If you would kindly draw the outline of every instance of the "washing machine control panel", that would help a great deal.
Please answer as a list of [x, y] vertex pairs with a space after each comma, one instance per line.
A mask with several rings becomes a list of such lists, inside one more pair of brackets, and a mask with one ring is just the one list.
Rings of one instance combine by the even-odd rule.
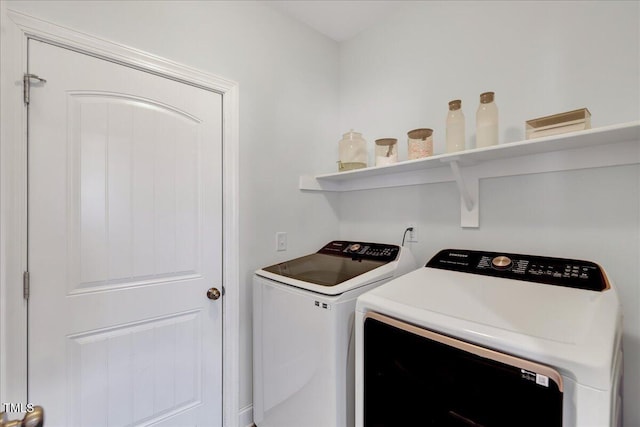
[[609, 288], [606, 277], [601, 268], [597, 264], [588, 261], [527, 255], [453, 249], [441, 251], [428, 262], [426, 267], [436, 268], [475, 274], [506, 278], [595, 291], [603, 291]]
[[393, 261], [397, 258], [400, 248], [399, 246], [386, 244], [362, 242], [342, 241], [332, 241], [323, 247], [318, 253], [342, 256], [354, 259], [367, 259], [388, 262]]

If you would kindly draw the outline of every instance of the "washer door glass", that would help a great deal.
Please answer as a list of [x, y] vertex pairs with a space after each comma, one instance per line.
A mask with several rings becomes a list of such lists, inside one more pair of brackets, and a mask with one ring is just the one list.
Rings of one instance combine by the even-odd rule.
[[363, 259], [354, 259], [347, 257], [316, 253], [277, 264], [264, 268], [265, 271], [303, 281], [329, 287], [334, 286], [386, 264], [389, 261], [379, 261]]

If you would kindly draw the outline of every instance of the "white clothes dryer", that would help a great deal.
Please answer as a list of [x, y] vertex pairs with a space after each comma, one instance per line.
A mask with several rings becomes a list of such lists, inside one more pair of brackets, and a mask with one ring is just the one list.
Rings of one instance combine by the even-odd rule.
[[254, 362], [253, 403], [254, 423], [260, 427], [349, 427], [354, 425], [354, 367], [355, 363], [354, 320], [356, 298], [362, 293], [416, 268], [415, 260], [407, 248], [386, 244], [342, 241], [332, 241], [315, 253], [264, 268], [256, 271], [253, 284], [253, 332]]
[[601, 267], [589, 261], [465, 250], [444, 250], [431, 259], [426, 266], [361, 295], [356, 302], [356, 426], [486, 426], [553, 427], [622, 426], [622, 313], [617, 293]]

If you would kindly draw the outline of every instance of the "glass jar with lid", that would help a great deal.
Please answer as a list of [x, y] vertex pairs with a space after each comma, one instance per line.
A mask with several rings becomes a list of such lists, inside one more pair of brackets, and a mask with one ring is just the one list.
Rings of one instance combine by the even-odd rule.
[[363, 168], [367, 168], [367, 151], [366, 140], [363, 138], [361, 133], [355, 132], [351, 128], [350, 132], [343, 134], [343, 138], [339, 141], [339, 154], [338, 169], [340, 172], [345, 171]]
[[391, 164], [397, 163], [398, 159], [397, 139], [393, 138], [383, 138], [375, 141], [375, 166], [383, 166]]
[[427, 157], [433, 155], [433, 130], [428, 128], [422, 128], [420, 129], [415, 129], [408, 132], [408, 159], [411, 160]]

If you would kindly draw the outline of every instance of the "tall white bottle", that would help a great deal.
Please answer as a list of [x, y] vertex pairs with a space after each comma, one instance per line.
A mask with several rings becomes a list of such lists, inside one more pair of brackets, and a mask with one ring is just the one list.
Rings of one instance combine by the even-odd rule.
[[486, 147], [498, 144], [498, 109], [494, 101], [494, 92], [485, 92], [480, 95], [480, 104], [477, 111], [476, 118], [476, 148]]
[[449, 110], [446, 121], [446, 148], [448, 153], [464, 150], [465, 148], [465, 118], [461, 108], [461, 100], [454, 100], [449, 102]]

